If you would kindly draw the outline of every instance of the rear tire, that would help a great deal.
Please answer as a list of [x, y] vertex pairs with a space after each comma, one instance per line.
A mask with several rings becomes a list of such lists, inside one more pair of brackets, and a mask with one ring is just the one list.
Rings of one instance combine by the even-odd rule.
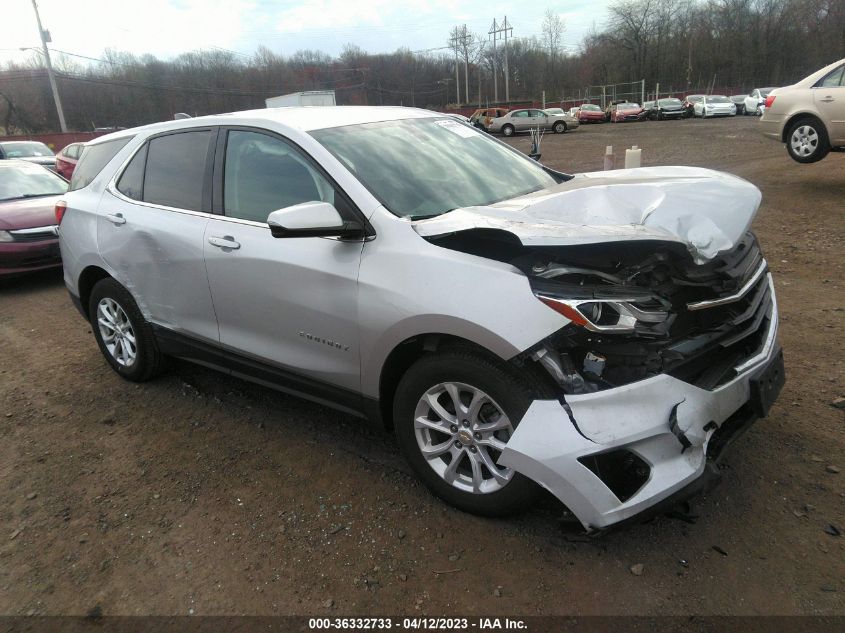
[[536, 500], [542, 490], [533, 481], [496, 463], [506, 442], [531, 404], [539, 395], [526, 378], [497, 358], [471, 348], [455, 347], [421, 357], [400, 380], [395, 394], [393, 412], [394, 426], [399, 446], [408, 461], [425, 485], [437, 496], [461, 510], [484, 516], [503, 516], [523, 511]]
[[553, 128], [553, 132], [557, 134], [562, 134], [566, 132], [567, 131], [567, 127], [565, 123], [559, 121], [554, 124]]
[[131, 294], [121, 285], [111, 277], [99, 281], [93, 288], [89, 299], [88, 312], [89, 318], [98, 346], [109, 364], [121, 377], [134, 382], [143, 382], [149, 380], [161, 372], [164, 367], [164, 358], [158, 348], [150, 324], [146, 322]]
[[817, 119], [810, 117], [800, 119], [793, 123], [786, 135], [786, 147], [791, 158], [797, 162], [807, 164], [822, 160], [830, 151], [829, 139], [824, 125]]

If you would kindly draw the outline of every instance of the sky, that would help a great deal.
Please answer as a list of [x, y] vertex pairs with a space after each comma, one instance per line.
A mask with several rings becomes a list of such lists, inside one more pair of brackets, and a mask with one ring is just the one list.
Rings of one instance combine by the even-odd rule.
[[[336, 57], [348, 42], [372, 53], [391, 52], [403, 46], [417, 52], [445, 46], [452, 26], [466, 24], [470, 31], [487, 35], [494, 18], [500, 21], [506, 14], [516, 37], [540, 36], [544, 11], [549, 7], [565, 21], [564, 48], [574, 53], [589, 30], [602, 27], [610, 0], [551, 0], [527, 5], [491, 0], [311, 0], [302, 3], [274, 0], [61, 0], [37, 0], [43, 25], [51, 32], [51, 49], [98, 59], [106, 48], [167, 59], [186, 51], [222, 48], [248, 57], [261, 45], [287, 56], [301, 49], [315, 49]], [[31, 0], [0, 0], [0, 65], [9, 60], [24, 60], [36, 54], [31, 51], [20, 52], [20, 48], [41, 46]], [[88, 63], [81, 56], [73, 60]]]

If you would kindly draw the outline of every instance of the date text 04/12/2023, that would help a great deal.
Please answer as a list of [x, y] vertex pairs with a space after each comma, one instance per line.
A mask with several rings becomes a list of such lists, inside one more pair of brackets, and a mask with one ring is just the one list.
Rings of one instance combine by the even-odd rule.
[[358, 618], [340, 618], [310, 618], [308, 624], [310, 630], [389, 630], [395, 628], [401, 630], [436, 630], [459, 631], [477, 630], [481, 631], [498, 630], [529, 630], [525, 620], [517, 619], [492, 617], [468, 618], [425, 617], [397, 618], [386, 617]]

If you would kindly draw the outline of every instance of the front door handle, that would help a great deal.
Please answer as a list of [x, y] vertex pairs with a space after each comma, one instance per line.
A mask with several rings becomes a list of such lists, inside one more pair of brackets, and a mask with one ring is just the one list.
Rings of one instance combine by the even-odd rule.
[[233, 236], [215, 237], [213, 236], [208, 238], [208, 242], [212, 245], [220, 248], [227, 249], [236, 250], [240, 248], [240, 243], [234, 240]]
[[124, 218], [122, 213], [118, 213], [116, 214], [106, 214], [106, 219], [116, 225], [121, 225], [126, 223], [126, 219]]

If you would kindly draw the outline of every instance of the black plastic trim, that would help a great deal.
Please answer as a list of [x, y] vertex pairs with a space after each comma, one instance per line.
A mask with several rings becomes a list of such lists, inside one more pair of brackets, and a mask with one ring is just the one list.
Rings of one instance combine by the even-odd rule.
[[89, 319], [88, 315], [82, 305], [81, 298], [72, 293], [68, 288], [68, 293], [72, 303], [87, 322]]
[[260, 360], [245, 356], [219, 346], [174, 331], [159, 325], [153, 324], [153, 330], [158, 345], [162, 353], [194, 362], [246, 380], [306, 399], [360, 417], [368, 418], [372, 410], [379, 409], [371, 402], [367, 403], [361, 394], [305, 376]]

